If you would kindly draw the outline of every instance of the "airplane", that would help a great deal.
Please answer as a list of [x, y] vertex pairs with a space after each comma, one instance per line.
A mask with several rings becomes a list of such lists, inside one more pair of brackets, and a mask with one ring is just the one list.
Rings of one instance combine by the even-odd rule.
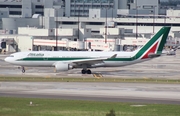
[[169, 33], [171, 27], [162, 27], [146, 44], [137, 50], [131, 52], [119, 51], [95, 51], [91, 52], [85, 51], [36, 51], [20, 52], [14, 53], [4, 59], [7, 62], [11, 64], [21, 66], [22, 68], [22, 73], [25, 73], [25, 68], [23, 67], [54, 67], [56, 71], [66, 71], [77, 68], [82, 68], [81, 73], [84, 74], [90, 74], [92, 73], [90, 69], [90, 68], [107, 67], [118, 67], [130, 65], [150, 60], [154, 58], [156, 58], [162, 55], [162, 51]]

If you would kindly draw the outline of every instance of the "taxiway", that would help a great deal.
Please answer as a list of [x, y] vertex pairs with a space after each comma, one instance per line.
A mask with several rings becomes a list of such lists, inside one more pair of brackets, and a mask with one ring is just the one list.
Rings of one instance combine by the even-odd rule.
[[[98, 73], [102, 74], [104, 78], [106, 77], [111, 78], [109, 77], [114, 77], [133, 78], [162, 78], [169, 79], [167, 78], [176, 79], [180, 79], [179, 68], [180, 70], [180, 50], [178, 50], [176, 56], [163, 56], [152, 60], [137, 64], [123, 67], [103, 68], [98, 68], [92, 69], [93, 74], [94, 73]], [[4, 62], [4, 58], [8, 55], [0, 55], [0, 76], [6, 75], [15, 76], [42, 76], [46, 77], [44, 76], [52, 77], [50, 76], [63, 77], [75, 77], [73, 76], [80, 77], [94, 77], [91, 75], [82, 75], [81, 73], [81, 69], [75, 69], [63, 72], [59, 72], [55, 73], [53, 67], [26, 67], [26, 72], [24, 75], [21, 71], [21, 69], [18, 69], [18, 66], [15, 66]]]
[[67, 82], [15, 82], [1, 82], [0, 85], [0, 96], [8, 97], [7, 96], [31, 98], [47, 98], [64, 99], [85, 100], [105, 101], [118, 102], [124, 102], [145, 103], [151, 103], [170, 104], [180, 104], [180, 85], [178, 84], [170, 85], [172, 84], [153, 84], [131, 83], [89, 83]]

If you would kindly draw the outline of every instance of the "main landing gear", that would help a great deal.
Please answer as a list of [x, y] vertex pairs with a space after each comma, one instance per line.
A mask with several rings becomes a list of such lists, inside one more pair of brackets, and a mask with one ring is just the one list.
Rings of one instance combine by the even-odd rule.
[[85, 73], [90, 74], [91, 74], [91, 70], [87, 69], [89, 70], [83, 69], [82, 69], [81, 73], [83, 74], [87, 74]]

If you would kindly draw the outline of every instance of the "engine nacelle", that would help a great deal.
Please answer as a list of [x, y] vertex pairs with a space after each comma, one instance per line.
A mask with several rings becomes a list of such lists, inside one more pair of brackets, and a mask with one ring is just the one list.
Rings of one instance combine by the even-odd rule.
[[73, 67], [73, 66], [67, 63], [61, 62], [60, 64], [60, 62], [56, 64], [55, 67], [57, 71], [67, 71], [74, 68]]

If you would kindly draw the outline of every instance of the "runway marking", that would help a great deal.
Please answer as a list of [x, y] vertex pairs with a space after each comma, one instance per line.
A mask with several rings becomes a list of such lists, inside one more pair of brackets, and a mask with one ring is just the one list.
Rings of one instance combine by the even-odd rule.
[[103, 77], [102, 74], [95, 73], [92, 75], [96, 78], [98, 78], [98, 79]]
[[45, 76], [45, 78], [51, 78], [51, 76]]
[[58, 72], [57, 71], [55, 67], [54, 69], [54, 73]]
[[151, 79], [147, 77], [143, 77], [143, 78], [149, 80], [147, 79]]

